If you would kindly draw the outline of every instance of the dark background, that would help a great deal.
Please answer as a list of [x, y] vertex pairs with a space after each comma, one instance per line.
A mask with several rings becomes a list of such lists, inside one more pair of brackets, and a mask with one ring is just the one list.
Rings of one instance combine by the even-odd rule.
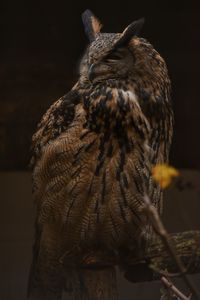
[[[163, 220], [169, 232], [199, 229], [200, 193], [200, 171], [200, 101], [199, 96], [200, 80], [200, 1], [127, 0], [119, 1], [70, 1], [64, 0], [56, 1], [8, 0], [0, 3], [0, 192], [1, 205], [0, 214], [0, 300], [25, 300], [29, 269], [31, 261], [34, 230], [34, 210], [31, 195], [31, 172], [26, 172], [29, 159], [31, 137], [36, 128], [36, 124], [50, 104], [69, 90], [77, 78], [76, 70], [78, 62], [87, 42], [80, 17], [82, 12], [87, 8], [92, 9], [104, 24], [104, 30], [108, 32], [120, 32], [131, 22], [140, 17], [146, 17], [146, 22], [141, 35], [148, 39], [166, 60], [173, 85], [173, 97], [175, 116], [175, 132], [171, 155], [171, 163], [179, 168], [198, 169], [180, 171], [186, 183], [192, 183], [192, 189], [180, 190], [175, 187], [167, 191], [164, 203], [164, 213]], [[119, 282], [120, 299], [134, 300], [160, 299], [160, 283], [152, 283], [130, 284], [121, 278]], [[200, 275], [191, 277], [199, 290]]]
[[52, 102], [67, 92], [71, 88], [77, 77], [76, 71], [78, 62], [87, 42], [81, 20], [81, 13], [87, 8], [91, 8], [104, 24], [103, 30], [110, 32], [120, 32], [132, 21], [143, 16], [147, 19], [141, 35], [150, 41], [166, 60], [173, 85], [173, 97], [175, 116], [175, 132], [171, 155], [171, 163], [177, 167], [200, 168], [200, 102], [199, 97], [200, 75], [200, 18], [199, 1], [143, 1], [139, 0], [123, 1], [72, 1], [63, 0], [59, 1], [8, 1], [0, 4], [0, 37], [1, 41], [0, 54], [1, 67], [0, 72], [0, 170], [23, 170], [27, 168], [29, 157], [29, 150], [31, 137], [41, 116]]

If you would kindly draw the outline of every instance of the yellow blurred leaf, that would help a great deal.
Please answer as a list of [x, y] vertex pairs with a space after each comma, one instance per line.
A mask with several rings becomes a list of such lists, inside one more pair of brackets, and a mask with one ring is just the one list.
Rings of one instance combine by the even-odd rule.
[[166, 164], [157, 164], [152, 170], [152, 174], [155, 181], [157, 181], [160, 185], [162, 189], [164, 189], [168, 187], [171, 183], [174, 176], [175, 177], [179, 176], [179, 172], [173, 167]]

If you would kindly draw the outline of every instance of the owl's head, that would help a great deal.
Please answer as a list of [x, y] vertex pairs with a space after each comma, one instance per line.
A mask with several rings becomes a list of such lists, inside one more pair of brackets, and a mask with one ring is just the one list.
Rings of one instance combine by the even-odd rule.
[[101, 33], [101, 29], [102, 25], [98, 19], [90, 10], [86, 10], [82, 16], [86, 34], [89, 39], [89, 44], [80, 65], [80, 77], [94, 84], [110, 79], [118, 79], [122, 80], [128, 78], [137, 79], [145, 74], [145, 78], [149, 75], [156, 80], [155, 76], [163, 73], [163, 68], [166, 68], [163, 60], [160, 56], [146, 40], [138, 37], [138, 35], [144, 23], [144, 19], [140, 19], [132, 23], [121, 33]]
[[80, 68], [80, 73], [87, 77], [92, 82], [99, 82], [108, 79], [115, 78], [119, 78], [126, 77], [128, 73], [133, 70], [134, 62], [134, 58], [128, 46], [128, 44], [132, 38], [138, 34], [144, 22], [144, 19], [141, 19], [132, 23], [121, 33], [101, 33], [100, 31], [102, 26], [100, 22], [94, 14], [90, 10], [86, 10], [82, 15], [82, 19], [84, 24], [86, 34], [88, 38], [90, 43], [84, 56]]

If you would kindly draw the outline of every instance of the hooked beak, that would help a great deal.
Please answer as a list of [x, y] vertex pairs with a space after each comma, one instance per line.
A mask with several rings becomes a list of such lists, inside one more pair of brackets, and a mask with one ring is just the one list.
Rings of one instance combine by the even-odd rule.
[[95, 65], [93, 64], [89, 67], [88, 76], [89, 79], [92, 83], [92, 79], [93, 80], [95, 76], [95, 72], [94, 71]]

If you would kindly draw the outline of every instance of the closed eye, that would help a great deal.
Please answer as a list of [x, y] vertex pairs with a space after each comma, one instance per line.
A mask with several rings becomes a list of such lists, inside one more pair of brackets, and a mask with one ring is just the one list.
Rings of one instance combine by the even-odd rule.
[[124, 56], [122, 52], [122, 51], [117, 50], [119, 51], [114, 51], [110, 53], [105, 57], [105, 61], [114, 61], [122, 59]]

